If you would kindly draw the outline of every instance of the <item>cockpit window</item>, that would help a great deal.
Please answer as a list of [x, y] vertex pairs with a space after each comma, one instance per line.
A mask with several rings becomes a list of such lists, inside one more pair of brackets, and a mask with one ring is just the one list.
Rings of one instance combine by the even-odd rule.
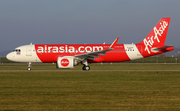
[[21, 50], [20, 49], [16, 49], [13, 51], [17, 52], [21, 52]]

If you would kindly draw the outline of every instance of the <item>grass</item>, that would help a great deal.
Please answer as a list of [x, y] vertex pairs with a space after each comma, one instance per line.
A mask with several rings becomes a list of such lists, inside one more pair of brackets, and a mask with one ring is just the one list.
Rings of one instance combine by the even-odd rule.
[[[111, 110], [135, 111], [154, 110], [180, 110], [180, 72], [178, 71], [129, 71], [131, 72], [125, 71], [70, 71], [72, 72], [64, 71], [59, 72], [53, 71], [45, 71], [54, 69], [59, 70], [61, 69], [55, 69], [54, 65], [36, 65], [38, 64], [33, 65], [33, 70], [45, 70], [40, 72], [36, 71], [17, 71], [11, 72], [1, 71], [2, 70], [16, 70], [14, 69], [24, 70], [28, 65], [20, 65], [4, 65], [0, 66], [0, 110], [11, 110], [9, 111], [18, 110], [71, 110], [75, 111], [84, 110], [102, 111]], [[104, 64], [103, 66], [100, 64], [92, 64], [91, 67], [92, 70], [98, 70], [98, 68], [102, 70], [109, 68], [108, 70], [112, 70], [123, 69], [125, 70], [130, 69], [132, 70], [141, 68], [142, 69], [157, 69], [161, 70], [165, 68], [168, 69], [178, 69], [179, 64], [116, 64]], [[71, 70], [80, 70], [81, 65]]]

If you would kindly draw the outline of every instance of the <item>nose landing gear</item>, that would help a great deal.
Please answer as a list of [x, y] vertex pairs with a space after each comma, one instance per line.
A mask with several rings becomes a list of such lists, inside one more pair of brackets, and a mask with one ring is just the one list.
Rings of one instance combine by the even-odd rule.
[[27, 70], [30, 71], [31, 71], [31, 61], [30, 63], [29, 61]]

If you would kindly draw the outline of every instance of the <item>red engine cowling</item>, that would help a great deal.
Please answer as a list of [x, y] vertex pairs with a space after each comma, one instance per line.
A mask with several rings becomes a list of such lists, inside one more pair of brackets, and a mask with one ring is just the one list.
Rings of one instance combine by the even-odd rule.
[[57, 68], [74, 68], [74, 58], [72, 57], [68, 57], [64, 56], [66, 57], [58, 57], [57, 60]]

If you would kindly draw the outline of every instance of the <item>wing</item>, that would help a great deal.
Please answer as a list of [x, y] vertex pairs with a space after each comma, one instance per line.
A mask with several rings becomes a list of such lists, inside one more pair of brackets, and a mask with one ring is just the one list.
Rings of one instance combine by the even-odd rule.
[[99, 51], [87, 53], [76, 55], [73, 57], [77, 57], [79, 59], [85, 60], [83, 59], [95, 60], [94, 57], [99, 57], [99, 55], [106, 56], [105, 54], [106, 52], [111, 50], [115, 48], [114, 47], [118, 41], [119, 39], [119, 37], [117, 38], [116, 39], [111, 45], [109, 48]]

